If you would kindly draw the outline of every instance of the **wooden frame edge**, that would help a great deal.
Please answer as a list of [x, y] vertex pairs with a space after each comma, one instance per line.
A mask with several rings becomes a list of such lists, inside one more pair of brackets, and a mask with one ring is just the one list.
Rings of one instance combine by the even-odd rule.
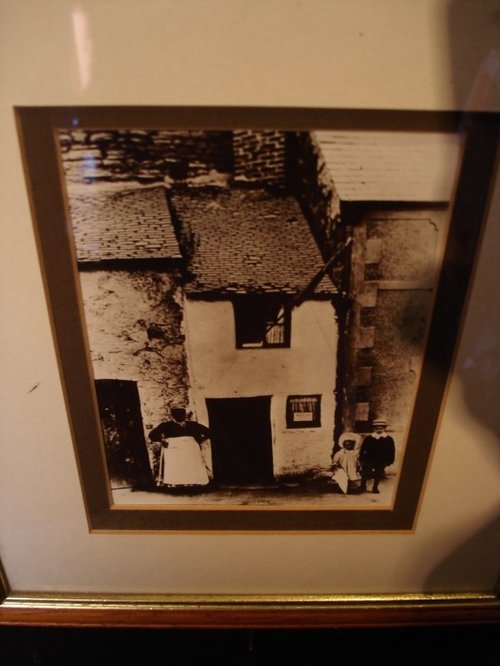
[[141, 595], [33, 594], [12, 592], [0, 607], [0, 625], [88, 627], [199, 628], [278, 628], [393, 627], [433, 625], [500, 624], [500, 600], [497, 595], [488, 593], [443, 593], [388, 595], [196, 595]]

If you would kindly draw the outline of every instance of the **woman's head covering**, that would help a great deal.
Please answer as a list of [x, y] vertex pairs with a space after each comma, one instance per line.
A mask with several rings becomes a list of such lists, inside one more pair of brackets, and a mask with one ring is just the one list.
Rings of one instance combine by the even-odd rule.
[[354, 448], [356, 449], [360, 447], [361, 440], [361, 436], [359, 434], [351, 432], [346, 432], [341, 434], [339, 438], [339, 442], [338, 443], [340, 448], [344, 448], [345, 441], [350, 440], [355, 442]]

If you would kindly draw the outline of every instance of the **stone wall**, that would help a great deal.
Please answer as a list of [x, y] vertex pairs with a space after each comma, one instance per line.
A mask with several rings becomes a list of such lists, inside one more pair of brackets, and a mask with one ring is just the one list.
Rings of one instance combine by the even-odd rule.
[[233, 134], [234, 178], [236, 182], [252, 184], [258, 183], [284, 187], [285, 183], [285, 133], [273, 130], [235, 130]]
[[353, 227], [353, 244], [350, 295], [353, 304], [349, 314], [346, 347], [345, 400], [343, 418], [345, 426], [361, 432], [369, 431], [372, 418], [383, 415], [388, 419], [392, 431], [402, 434], [407, 429], [420, 373], [420, 367], [438, 273], [440, 255], [445, 238], [446, 211], [442, 208], [426, 209], [400, 210], [366, 210], [350, 216]]
[[339, 244], [340, 204], [340, 200], [332, 178], [320, 149], [315, 140], [314, 134], [307, 132], [291, 133], [288, 138], [288, 146], [289, 162], [292, 166], [287, 173], [290, 188], [298, 199], [314, 233], [325, 259], [329, 257]]
[[111, 270], [89, 270], [79, 272], [92, 365], [95, 379], [112, 379], [136, 381], [139, 393], [144, 433], [147, 443], [149, 430], [170, 417], [170, 407], [178, 403], [189, 407], [189, 379], [185, 347], [184, 320], [181, 289], [178, 285], [179, 277], [173, 272], [169, 274], [149, 270], [133, 271]]
[[69, 183], [111, 182], [116, 183], [132, 181], [144, 184], [159, 182], [191, 186], [215, 185], [224, 186], [230, 180], [244, 184], [264, 184], [283, 187], [285, 182], [285, 133], [272, 130], [236, 130], [232, 131], [198, 130], [72, 130], [61, 130], [59, 134], [64, 172]]
[[330, 275], [340, 293], [346, 295], [348, 285], [349, 249], [344, 250], [348, 229], [341, 221], [341, 202], [332, 177], [313, 132], [298, 132], [287, 135], [287, 151], [288, 161], [287, 180], [288, 186], [299, 202], [325, 262], [337, 255], [338, 259], [333, 261], [329, 270]]
[[224, 175], [233, 171], [232, 140], [231, 131], [176, 130], [90, 130], [74, 129], [59, 131], [64, 172], [68, 182], [122, 182], [133, 181], [146, 184], [156, 182], [200, 184], [214, 180], [224, 182]]

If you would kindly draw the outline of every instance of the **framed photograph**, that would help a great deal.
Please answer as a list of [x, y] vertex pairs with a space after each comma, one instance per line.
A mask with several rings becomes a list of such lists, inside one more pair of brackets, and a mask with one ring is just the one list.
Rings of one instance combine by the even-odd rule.
[[16, 114], [34, 225], [90, 532], [251, 533], [413, 532], [417, 520], [437, 426], [494, 175], [498, 132], [498, 114], [394, 111], [129, 107], [17, 107]]
[[498, 622], [499, 483], [498, 322], [500, 180], [498, 176], [498, 29], [489, 3], [379, 0], [320, 2], [119, 2], [25, 2], [2, 5], [0, 215], [2, 222], [1, 298], [0, 555], [0, 623], [54, 626], [231, 627], [347, 627]]

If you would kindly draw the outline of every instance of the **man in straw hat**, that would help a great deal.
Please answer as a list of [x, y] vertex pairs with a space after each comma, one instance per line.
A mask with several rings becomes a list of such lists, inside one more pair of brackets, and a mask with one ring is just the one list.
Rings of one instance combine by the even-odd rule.
[[373, 420], [372, 424], [373, 432], [365, 437], [361, 446], [359, 459], [361, 468], [361, 490], [366, 492], [368, 479], [373, 477], [372, 493], [379, 494], [379, 483], [384, 474], [385, 467], [392, 464], [395, 459], [395, 446], [394, 439], [386, 433], [387, 421], [384, 417], [379, 417]]

